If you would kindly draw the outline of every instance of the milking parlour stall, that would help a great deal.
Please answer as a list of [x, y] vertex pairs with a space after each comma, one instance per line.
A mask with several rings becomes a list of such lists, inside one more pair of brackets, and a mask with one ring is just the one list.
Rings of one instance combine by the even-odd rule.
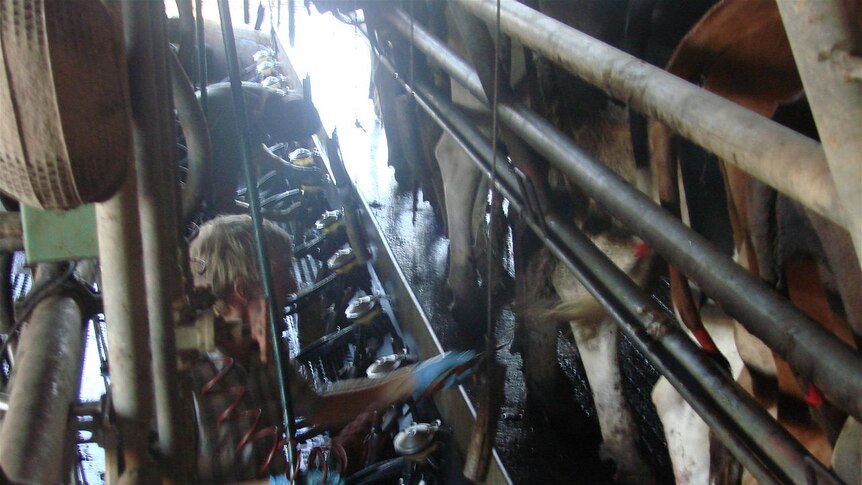
[[862, 483], [862, 88], [862, 1], [836, 0], [0, 0], [0, 267], [0, 483], [553, 484]]

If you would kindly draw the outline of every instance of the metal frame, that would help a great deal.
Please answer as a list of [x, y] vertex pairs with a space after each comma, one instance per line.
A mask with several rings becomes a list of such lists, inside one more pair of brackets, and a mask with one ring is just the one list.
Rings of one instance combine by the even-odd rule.
[[[518, 103], [504, 102], [498, 106], [501, 120], [559, 169], [583, 190], [654, 247], [667, 260], [676, 265], [693, 280], [699, 283], [706, 293], [718, 301], [727, 312], [789, 362], [802, 376], [818, 385], [832, 401], [858, 419], [862, 419], [862, 359], [853, 349], [825, 330], [759, 280], [722, 254], [703, 238], [666, 212], [600, 162], [591, 158], [551, 124]], [[479, 99], [485, 98], [482, 87], [472, 69], [443, 43], [414, 23], [412, 37], [416, 46]], [[403, 36], [410, 38], [411, 21], [405, 12], [391, 10], [384, 15]], [[825, 353], [832, 357], [827, 361], [818, 358]]]
[[[165, 462], [164, 474], [168, 481], [186, 482], [191, 479], [192, 447], [185, 437], [188, 433], [182, 413], [184, 408], [180, 397], [178, 375], [176, 371], [175, 308], [182, 296], [180, 265], [179, 180], [175, 148], [176, 141], [169, 48], [163, 4], [131, 0], [123, 2], [123, 16], [129, 65], [129, 87], [133, 102], [134, 155], [138, 186], [138, 205], [142, 242], [146, 296], [146, 316], [148, 320], [153, 384], [151, 390], [154, 400], [159, 452], [172, 458]], [[194, 42], [186, 42], [189, 48], [193, 48]]]
[[[499, 109], [505, 123], [592, 196], [656, 247], [660, 253], [692, 276], [734, 316], [817, 383], [837, 403], [859, 419], [862, 402], [862, 380], [857, 379], [862, 361], [853, 350], [825, 331], [765, 285], [710, 246], [705, 240], [664, 212], [604, 166], [580, 151], [569, 139], [544, 120], [517, 103], [502, 103]], [[763, 480], [805, 483], [812, 472], [812, 461], [804, 448], [723, 375], [702, 364], [703, 358], [686, 337], [672, 337], [664, 323], [658, 324], [648, 302], [633, 292], [633, 284], [610, 275], [615, 267], [607, 268], [600, 252], [583, 246], [583, 236], [572, 231], [569, 224], [549, 215], [542, 225], [530, 224], [537, 233], [549, 228], [552, 237], [544, 238], [553, 252], [565, 262], [616, 319], [622, 329], [674, 384], [743, 463]], [[409, 18], [402, 10], [389, 10], [383, 17], [430, 59], [481, 100], [485, 99], [481, 82], [473, 69]], [[448, 131], [452, 132], [452, 121], [442, 121], [440, 103], [428, 90], [414, 82], [419, 104]], [[617, 72], [598, 69], [604, 77], [623, 81], [611, 94], [630, 101], [639, 94], [628, 90], [643, 80], [637, 77], [626, 87], [628, 60]], [[754, 120], [755, 128], [774, 133], [787, 144], [800, 142], [798, 135], [785, 136], [770, 120]], [[516, 21], [531, 26], [524, 29], [539, 37], [548, 20], [521, 15]], [[455, 135], [476, 160], [484, 158], [474, 135]], [[565, 42], [569, 45], [597, 41], [559, 37], [549, 46], [542, 47], [552, 60], [562, 61], [552, 47]], [[686, 94], [711, 105], [710, 94], [689, 85]], [[664, 117], [675, 120], [687, 118], [669, 105]], [[501, 189], [517, 207], [515, 184]], [[598, 47], [579, 45], [582, 55], [592, 56]], [[489, 2], [484, 2], [484, 20], [492, 21]], [[691, 119], [680, 123], [684, 134], [698, 131], [687, 126]], [[773, 439], [786, 444], [776, 457]], [[833, 358], [823, 364], [816, 358], [826, 352]], [[727, 151], [734, 139], [716, 148]], [[632, 104], [643, 109], [644, 100], [639, 99]], [[601, 45], [604, 56], [613, 48]], [[651, 104], [649, 113], [655, 115], [657, 107]], [[489, 160], [482, 169], [488, 174]], [[588, 80], [591, 74], [577, 73]], [[737, 159], [751, 156], [736, 153]], [[833, 478], [825, 469], [817, 470]], [[472, 1], [458, 0], [461, 5]], [[626, 55], [615, 51], [612, 56]]]
[[[635, 345], [669, 380], [704, 419], [733, 454], [764, 483], [805, 483], [810, 469], [816, 469], [820, 476], [831, 476], [830, 472], [823, 467], [751, 397], [734, 382], [685, 335], [653, 301], [600, 251], [572, 222], [550, 212], [538, 218], [528, 210], [514, 173], [505, 168], [508, 164], [498, 155], [498, 188], [534, 232], [541, 236], [547, 246], [582, 282], [619, 324], [622, 331]], [[491, 146], [478, 129], [443, 96], [417, 81], [412, 87], [401, 81], [406, 91], [414, 94], [416, 102], [445, 130], [451, 134], [471, 156], [486, 176], [491, 177]], [[396, 70], [383, 59], [381, 65], [394, 74]]]
[[[555, 63], [642, 113], [660, 120], [681, 135], [717, 155], [839, 225], [845, 225], [846, 219], [836, 193], [822, 147], [817, 143], [780, 125], [595, 39], [514, 0], [501, 0], [501, 30]], [[496, 0], [456, 0], [458, 4], [488, 23], [496, 19]]]

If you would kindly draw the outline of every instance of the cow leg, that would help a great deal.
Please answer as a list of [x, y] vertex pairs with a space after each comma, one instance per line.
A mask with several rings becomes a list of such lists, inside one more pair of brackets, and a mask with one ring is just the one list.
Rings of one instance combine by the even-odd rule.
[[709, 483], [710, 460], [708, 435], [709, 427], [694, 411], [665, 377], [661, 377], [657, 382], [651, 394], [651, 398], [663, 427], [676, 484], [681, 485]]
[[[665, 377], [661, 377], [654, 388], [651, 397], [663, 426], [674, 473], [675, 480], [678, 485], [710, 483], [710, 479], [718, 476], [737, 477], [739, 472], [738, 462], [729, 457], [716, 460], [717, 454], [729, 454], [714, 440], [710, 440], [710, 429]], [[718, 308], [715, 304], [710, 302], [700, 310], [703, 323], [721, 352], [727, 358], [732, 376], [738, 377], [743, 368], [743, 362], [736, 348], [734, 333], [735, 322]], [[727, 469], [718, 469], [710, 463], [720, 463]]]
[[[616, 480], [622, 483], [646, 483], [652, 479], [652, 470], [638, 452], [639, 431], [623, 393], [622, 376], [618, 358], [619, 333], [614, 323], [570, 271], [562, 265], [558, 265], [552, 276], [553, 286], [564, 302], [549, 313], [569, 322], [591, 388], [603, 439], [602, 451], [616, 462], [617, 467]], [[591, 237], [593, 242], [634, 280], [641, 282], [647, 277], [653, 259], [641, 257], [638, 252], [632, 250], [634, 240], [600, 234]]]
[[597, 325], [590, 323], [572, 322], [572, 330], [592, 391], [603, 439], [602, 449], [617, 465], [616, 479], [620, 483], [647, 483], [652, 476], [651, 468], [637, 453], [638, 429], [627, 403], [622, 393], [622, 377], [618, 361], [619, 334], [616, 327], [610, 319], [606, 318]]
[[862, 425], [852, 418], [848, 418], [843, 428], [835, 445], [834, 452], [831, 458], [832, 462], [832, 466], [837, 475], [846, 483], [862, 483]]
[[377, 92], [377, 99], [380, 110], [381, 120], [386, 130], [386, 136], [388, 152], [388, 165], [393, 167], [396, 180], [399, 184], [405, 184], [411, 181], [412, 173], [402, 149], [401, 138], [401, 126], [398, 122], [396, 100], [401, 91], [394, 78], [381, 68], [377, 67], [374, 71], [374, 82]]
[[449, 134], [443, 133], [435, 149], [435, 155], [439, 165], [444, 187], [449, 235], [449, 261], [447, 275], [447, 285], [452, 295], [449, 307], [456, 320], [463, 326], [469, 325], [474, 326], [482, 322], [483, 308], [475, 302], [483, 301], [479, 289], [475, 266], [472, 257], [473, 211], [482, 178], [481, 172], [476, 168], [463, 150]]
[[518, 276], [515, 282], [515, 311], [517, 318], [511, 351], [521, 355], [527, 397], [526, 408], [530, 414], [549, 424], [562, 435], [569, 433], [582, 439], [588, 420], [574, 400], [571, 385], [562, 370], [556, 357], [559, 332], [559, 324], [542, 317], [541, 312], [558, 301], [549, 278], [557, 262], [539, 239], [515, 213], [512, 217], [513, 244], [515, 272]]

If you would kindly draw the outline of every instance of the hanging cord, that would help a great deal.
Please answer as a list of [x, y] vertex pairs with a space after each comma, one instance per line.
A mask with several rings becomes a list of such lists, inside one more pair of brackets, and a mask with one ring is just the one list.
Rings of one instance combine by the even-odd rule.
[[[252, 162], [252, 149], [250, 140], [249, 125], [245, 109], [245, 104], [239, 72], [236, 47], [228, 0], [218, 0], [220, 18], [222, 22], [222, 32], [230, 76], [230, 82], [242, 149], [242, 164], [247, 186], [252, 221], [254, 229], [256, 253], [263, 289], [267, 304], [269, 335], [273, 345], [273, 359], [278, 380], [278, 392], [282, 410], [282, 419], [287, 442], [291, 442], [295, 433], [295, 424], [291, 397], [288, 390], [290, 377], [286, 371], [287, 361], [284, 357], [287, 353], [282, 351], [284, 345], [279, 329], [282, 322], [283, 311], [278, 306], [273, 296], [272, 278], [263, 226], [263, 219], [255, 172]], [[287, 446], [288, 465], [291, 469], [298, 460], [293, 446]]]
[[492, 101], [492, 164], [490, 178], [490, 211], [487, 240], [488, 241], [486, 277], [487, 313], [486, 341], [487, 367], [490, 375], [496, 345], [494, 332], [495, 328], [494, 318], [491, 310], [493, 301], [493, 275], [492, 270], [494, 259], [494, 253], [491, 239], [494, 234], [496, 207], [498, 192], [496, 187], [497, 157], [499, 137], [498, 130], [498, 101], [500, 78], [500, 50], [501, 40], [500, 36], [501, 28], [500, 0], [497, 0], [496, 10], [494, 62], [494, 68]]
[[[414, 120], [419, 120], [416, 114], [417, 108], [415, 101], [414, 81], [415, 63], [414, 55], [415, 51], [415, 39], [414, 35], [415, 25], [415, 0], [410, 0], [410, 34], [409, 57], [409, 80], [408, 84], [410, 91], [410, 96], [409, 105], [413, 115]], [[414, 170], [412, 176], [413, 181], [412, 200], [412, 221], [415, 225], [417, 216], [419, 199], [418, 198], [420, 183]]]
[[486, 281], [487, 309], [486, 348], [484, 352], [483, 371], [483, 382], [479, 391], [477, 416], [472, 429], [469, 447], [465, 460], [464, 475], [474, 482], [481, 483], [485, 481], [491, 461], [497, 426], [497, 417], [503, 401], [503, 390], [505, 379], [505, 366], [496, 359], [495, 314], [492, 310], [494, 279], [493, 267], [494, 259], [492, 239], [494, 232], [496, 205], [498, 201], [498, 195], [496, 187], [497, 154], [499, 141], [498, 126], [498, 104], [500, 80], [500, 4], [498, 0], [494, 56], [493, 86], [490, 100], [492, 111], [492, 164], [490, 178], [491, 212], [489, 216], [487, 239], [487, 274]]
[[410, 0], [410, 40], [409, 63], [409, 83], [411, 102], [413, 101], [415, 96], [413, 87], [414, 79], [414, 38], [415, 12], [414, 10], [415, 0]]

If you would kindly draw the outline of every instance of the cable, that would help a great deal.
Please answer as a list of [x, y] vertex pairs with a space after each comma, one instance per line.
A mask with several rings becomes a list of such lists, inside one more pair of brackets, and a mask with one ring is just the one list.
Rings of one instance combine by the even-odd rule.
[[6, 338], [0, 346], [0, 356], [4, 355], [13, 335], [19, 330], [36, 306], [43, 298], [47, 296], [69, 278], [74, 273], [75, 265], [71, 263], [66, 263], [65, 270], [33, 287], [27, 297], [21, 302], [21, 306], [15, 310], [15, 323], [6, 334]]
[[[248, 387], [244, 385], [234, 385], [223, 388], [217, 388], [231, 371], [235, 369], [237, 365], [235, 359], [226, 357], [222, 368], [209, 380], [201, 386], [200, 393], [201, 398], [211, 395], [220, 394], [226, 394], [235, 398], [217, 415], [216, 422], [217, 426], [222, 426], [230, 421], [245, 418], [251, 418], [251, 424], [242, 434], [235, 447], [235, 452], [238, 456], [246, 446], [263, 439], [272, 438], [272, 444], [258, 469], [258, 475], [264, 475], [272, 463], [276, 453], [283, 446], [296, 446], [290, 440], [279, 439], [280, 433], [279, 427], [275, 425], [262, 427], [263, 408], [259, 406], [241, 410], [239, 408], [249, 395]], [[292, 473], [294, 478], [298, 472], [299, 462], [298, 459]]]

